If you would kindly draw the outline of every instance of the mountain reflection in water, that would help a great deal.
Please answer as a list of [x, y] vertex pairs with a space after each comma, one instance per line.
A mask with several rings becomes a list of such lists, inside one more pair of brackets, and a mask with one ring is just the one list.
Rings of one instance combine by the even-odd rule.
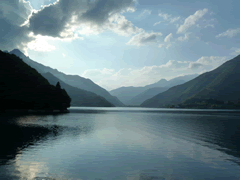
[[240, 179], [240, 145], [239, 140], [240, 132], [239, 111], [178, 110], [136, 108], [70, 108], [70, 114], [52, 115], [43, 115], [39, 116], [27, 115], [16, 116], [4, 115], [0, 115], [0, 132], [2, 139], [2, 145], [0, 151], [0, 179], [100, 179], [154, 180], [205, 179]]

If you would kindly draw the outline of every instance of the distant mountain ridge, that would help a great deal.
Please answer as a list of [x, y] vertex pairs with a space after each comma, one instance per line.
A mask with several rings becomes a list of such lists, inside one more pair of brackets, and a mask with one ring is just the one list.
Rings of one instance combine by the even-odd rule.
[[43, 74], [49, 72], [53, 75], [61, 80], [67, 84], [72, 85], [70, 86], [76, 87], [83, 90], [88, 91], [89, 91], [103, 97], [104, 98], [108, 101], [115, 106], [125, 106], [118, 98], [113, 96], [107, 91], [103, 88], [99, 86], [93, 82], [89, 79], [84, 78], [77, 75], [67, 75], [61, 72], [60, 72], [56, 69], [51, 68], [43, 65], [32, 60], [28, 57], [25, 56], [20, 50], [16, 49], [15, 49], [11, 51], [10, 54], [14, 54], [23, 59], [23, 61], [35, 69], [40, 73]]
[[130, 86], [128, 87], [121, 87], [117, 89], [116, 89], [109, 92], [114, 96], [118, 97], [118, 99], [122, 102], [127, 105], [130, 105], [129, 102], [132, 98], [141, 93], [148, 88], [140, 87], [136, 87]]
[[110, 103], [104, 98], [100, 96], [99, 96], [94, 93], [77, 88], [69, 85], [59, 79], [50, 73], [48, 72], [49, 73], [40, 74], [47, 79], [50, 84], [55, 85], [58, 83], [56, 82], [60, 82], [62, 88], [64, 88], [69, 95], [72, 100], [71, 105], [72, 106], [76, 106], [81, 107], [79, 106], [92, 107], [114, 107], [114, 105]]
[[196, 74], [192, 74], [194, 75], [189, 75], [177, 77], [172, 79], [168, 81], [166, 79], [162, 79], [155, 83], [141, 87], [135, 87], [131, 86], [127, 87], [121, 87], [110, 91], [110, 93], [114, 96], [119, 97], [117, 98], [125, 104], [128, 105], [139, 105], [147, 99], [152, 97], [161, 92], [163, 92], [163, 90], [166, 90], [176, 85], [182, 84], [196, 77], [198, 75]]
[[132, 98], [133, 99], [129, 100], [128, 104], [132, 105], [133, 106], [137, 106], [141, 105], [144, 101], [151, 98], [156, 95], [169, 89], [168, 87], [155, 87], [148, 89], [145, 91]]
[[143, 107], [165, 107], [169, 105], [176, 105], [184, 102], [193, 98], [196, 99], [216, 99], [224, 101], [233, 101], [240, 100], [240, 54], [238, 56], [226, 62], [214, 70], [209, 72], [204, 73], [190, 81], [178, 86], [173, 87], [168, 90], [153, 97], [147, 100], [140, 105]]

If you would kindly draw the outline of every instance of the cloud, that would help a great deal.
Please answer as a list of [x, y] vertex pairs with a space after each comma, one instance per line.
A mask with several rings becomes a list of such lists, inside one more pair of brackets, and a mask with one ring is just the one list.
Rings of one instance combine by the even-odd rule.
[[172, 46], [171, 42], [170, 44], [159, 44], [158, 47], [161, 48], [166, 47], [164, 48], [168, 49]]
[[240, 49], [235, 50], [236, 53], [239, 54], [240, 54]]
[[177, 31], [177, 34], [181, 33], [185, 33], [187, 30], [188, 29], [192, 26], [196, 24], [196, 22], [204, 16], [208, 11], [208, 9], [204, 8], [206, 9], [196, 11], [193, 15], [191, 15], [185, 19], [184, 23], [181, 25], [180, 26]]
[[214, 25], [212, 24], [208, 24], [203, 27], [205, 28], [210, 27], [214, 28]]
[[154, 23], [153, 27], [154, 26], [155, 26], [161, 23], [163, 21], [161, 21]]
[[[200, 74], [214, 69], [219, 66], [223, 63], [228, 59], [225, 57], [211, 56], [204, 56], [194, 61], [182, 61], [170, 60], [166, 63], [158, 66], [154, 65], [155, 66], [146, 66], [141, 68], [135, 69], [124, 68], [117, 71], [113, 70], [105, 70], [88, 70], [83, 73], [84, 77], [89, 78], [101, 86], [109, 90], [117, 88], [121, 86], [143, 86], [154, 83], [158, 81], [163, 78], [170, 79], [181, 75], [196, 74]], [[105, 71], [110, 71], [107, 75]]]
[[170, 42], [173, 37], [172, 33], [171, 33], [165, 37], [164, 42]]
[[214, 69], [222, 64], [227, 61], [227, 57], [211, 56], [204, 56], [200, 58], [195, 62], [191, 62], [189, 66], [189, 68], [193, 68], [193, 69], [197, 68], [202, 67], [208, 70], [210, 70]]
[[124, 36], [129, 36], [134, 34], [139, 33], [143, 31], [144, 30], [135, 26], [123, 16], [121, 15], [116, 15], [111, 18], [110, 19], [111, 24], [109, 25], [109, 29], [118, 34]]
[[171, 32], [170, 34], [169, 34], [164, 38], [164, 42], [166, 43], [162, 44], [159, 44], [158, 47], [161, 48], [166, 47], [164, 48], [169, 49], [172, 45], [171, 41], [173, 38], [173, 36]]
[[1, 0], [1, 4], [0, 11], [1, 17], [3, 17], [9, 22], [18, 26], [19, 26], [25, 22], [31, 14], [32, 10], [30, 3], [24, 0]]
[[94, 25], [89, 24], [91, 23], [86, 23], [79, 26], [79, 28], [78, 33], [81, 35], [96, 35], [101, 33], [107, 30], [110, 30], [120, 35], [125, 36], [130, 36], [134, 34], [139, 33], [143, 31], [143, 29], [137, 27], [132, 24], [132, 22], [131, 22], [125, 18], [125, 16], [118, 14], [114, 15], [109, 18], [109, 23], [106, 24], [102, 26]]
[[169, 49], [172, 45], [173, 44], [168, 44], [167, 46], [166, 44], [166, 49]]
[[[45, 6], [40, 10], [33, 13], [29, 20], [29, 27], [34, 33], [46, 36], [59, 37], [63, 38], [72, 36], [68, 32], [68, 30], [71, 29], [70, 33], [82, 25], [95, 29], [100, 32], [104, 30], [118, 27], [123, 30], [128, 29], [126, 22], [126, 20], [124, 25], [127, 27], [120, 26], [116, 26], [113, 22], [114, 18], [116, 20], [115, 16], [127, 11], [132, 10], [136, 0], [120, 0], [122, 1], [104, 0], [86, 1], [78, 0], [59, 0], [54, 3], [46, 6]], [[117, 19], [123, 22], [123, 16]], [[122, 24], [121, 23], [116, 24]], [[132, 26], [132, 24], [129, 25]]]
[[195, 63], [190, 63], [189, 66], [190, 69], [197, 69], [201, 67], [202, 67], [204, 66], [200, 63], [199, 63], [193, 62]]
[[138, 16], [142, 16], [149, 15], [151, 14], [151, 10], [146, 9]]
[[234, 47], [230, 49], [234, 52], [231, 53], [231, 55], [234, 55], [235, 56], [240, 54], [240, 48], [239, 48]]
[[157, 14], [165, 20], [166, 21], [170, 21], [168, 22], [173, 23], [179, 20], [181, 18], [179, 17], [172, 17], [172, 15], [171, 14], [163, 13], [162, 13]]
[[0, 49], [9, 51], [15, 48], [17, 48], [21, 50], [26, 54], [26, 45], [29, 41], [33, 40], [33, 38], [29, 36], [30, 30], [26, 27], [21, 27], [21, 26], [31, 14], [32, 8], [29, 3], [23, 0], [1, 0], [0, 13], [0, 44]]
[[175, 18], [170, 18], [170, 23], [173, 23], [179, 20], [181, 18], [179, 17], [173, 17]]
[[125, 12], [134, 12], [135, 10], [134, 6], [136, 2], [135, 0], [123, 0], [119, 1], [115, 0], [95, 0], [93, 1], [89, 0], [85, 1], [79, 0], [58, 0], [53, 3], [43, 6], [38, 10], [33, 9], [28, 1], [22, 0], [2, 0], [0, 8], [0, 25], [1, 23], [0, 32], [0, 48], [4, 50], [10, 50], [17, 48], [21, 50], [26, 54], [28, 48], [37, 51], [45, 51], [54, 50], [54, 47], [49, 45], [43, 38], [39, 39], [38, 37], [51, 37], [57, 40], [69, 41], [77, 39], [84, 39], [79, 35], [97, 34], [107, 30], [110, 30], [120, 35], [127, 36], [133, 35], [143, 31], [144, 30], [135, 26], [121, 14]]
[[207, 20], [209, 19], [203, 19], [202, 26], [204, 28], [208, 28], [209, 27], [214, 28], [215, 27], [213, 23], [216, 21], [213, 17], [212, 19]]
[[97, 78], [99, 80], [104, 78], [108, 78], [109, 76], [114, 74], [116, 72], [112, 69], [109, 69], [105, 68], [101, 70], [99, 69], [89, 69], [84, 71], [81, 76], [86, 77], [84, 78], [88, 78], [91, 77], [89, 78], [95, 77], [95, 79]]
[[224, 37], [228, 37], [231, 38], [235, 36], [239, 33], [240, 33], [240, 28], [235, 28], [237, 29], [229, 29], [226, 31], [217, 35], [216, 38]]
[[168, 20], [171, 16], [170, 14], [164, 13], [159, 13], [158, 15], [164, 19], [164, 20]]
[[190, 33], [187, 33], [183, 36], [181, 36], [177, 38], [179, 41], [185, 41], [189, 39], [190, 35]]
[[56, 49], [55, 46], [48, 44], [47, 39], [46, 37], [41, 36], [37, 36], [35, 40], [32, 41], [27, 45], [29, 49], [36, 51], [43, 52], [47, 52], [52, 51]]
[[146, 33], [147, 32], [142, 32], [138, 34], [134, 36], [133, 36], [127, 44], [127, 45], [131, 45], [140, 46], [146, 45], [150, 43], [155, 43], [157, 42], [157, 38], [158, 36], [162, 36], [162, 33], [158, 32]]
[[158, 47], [160, 48], [164, 47], [164, 44], [159, 44]]

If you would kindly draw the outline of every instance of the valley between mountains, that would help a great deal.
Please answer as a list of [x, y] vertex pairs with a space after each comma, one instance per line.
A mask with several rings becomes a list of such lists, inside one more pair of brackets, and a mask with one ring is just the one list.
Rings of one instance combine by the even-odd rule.
[[[135, 87], [131, 86], [127, 87], [122, 87], [112, 90], [109, 92], [89, 79], [84, 78], [78, 75], [69, 75], [52, 68], [36, 62], [23, 54], [20, 50], [15, 49], [10, 52], [1, 52], [1, 68], [5, 70], [0, 71], [1, 76], [0, 80], [3, 85], [1, 89], [1, 100], [8, 101], [19, 98], [19, 103], [25, 104], [24, 99], [28, 99], [28, 95], [24, 93], [32, 92], [30, 85], [36, 78], [37, 86], [47, 83], [53, 87], [58, 83], [60, 83], [61, 89], [66, 92], [71, 100], [65, 103], [65, 108], [72, 106], [99, 107], [122, 107], [126, 106], [147, 107], [155, 107], [162, 108], [171, 107], [194, 108], [239, 108], [240, 96], [240, 55], [226, 62], [212, 71], [201, 74], [193, 74], [177, 77], [167, 81], [166, 79], [160, 79], [158, 82], [141, 87]], [[14, 70], [14, 68], [22, 70], [25, 68], [24, 73], [25, 75], [20, 78], [16, 79], [23, 71]], [[14, 71], [11, 75], [7, 75], [7, 68], [9, 72]], [[30, 78], [32, 79], [28, 84], [26, 80]], [[29, 101], [27, 106], [30, 106], [30, 99]], [[12, 86], [15, 81], [15, 88]], [[32, 74], [37, 74], [37, 76], [32, 76]], [[13, 97], [9, 99], [5, 97]]]

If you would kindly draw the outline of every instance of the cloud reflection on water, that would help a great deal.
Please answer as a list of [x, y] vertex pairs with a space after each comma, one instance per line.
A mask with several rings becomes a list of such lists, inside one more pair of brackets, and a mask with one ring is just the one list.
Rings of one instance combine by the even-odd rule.
[[[125, 113], [110, 112], [102, 113], [90, 113], [88, 114], [84, 113], [72, 113], [60, 116], [22, 117], [16, 120], [17, 124], [15, 128], [25, 128], [25, 132], [29, 131], [36, 134], [33, 138], [26, 136], [24, 142], [18, 146], [22, 149], [14, 151], [15, 155], [10, 164], [14, 165], [15, 169], [11, 169], [17, 176], [22, 177], [30, 176], [35, 178], [40, 176], [55, 177], [54, 173], [59, 175], [59, 172], [64, 172], [60, 178], [71, 178], [75, 179], [83, 176], [104, 179], [112, 177], [115, 175], [122, 179], [146, 180], [153, 179], [164, 179], [168, 180], [185, 179], [193, 177], [186, 170], [193, 171], [194, 175], [198, 174], [200, 179], [199, 170], [204, 170], [209, 171], [209, 175], [219, 174], [218, 177], [229, 175], [234, 172], [240, 172], [239, 166], [228, 160], [239, 161], [239, 157], [224, 151], [226, 149], [231, 150], [231, 146], [228, 146], [227, 137], [231, 136], [224, 127], [232, 129], [232, 126], [225, 126], [224, 118], [218, 117], [219, 119], [214, 123], [211, 115], [203, 115], [191, 114], [193, 115], [162, 113], [137, 113], [139, 112]], [[228, 123], [236, 118], [229, 115], [228, 119]], [[221, 123], [218, 129], [214, 128], [217, 121]], [[240, 174], [235, 173], [235, 177], [240, 177]], [[5, 168], [0, 166], [0, 171]], [[87, 171], [92, 170], [95, 174]], [[43, 129], [47, 130], [43, 133]]]

